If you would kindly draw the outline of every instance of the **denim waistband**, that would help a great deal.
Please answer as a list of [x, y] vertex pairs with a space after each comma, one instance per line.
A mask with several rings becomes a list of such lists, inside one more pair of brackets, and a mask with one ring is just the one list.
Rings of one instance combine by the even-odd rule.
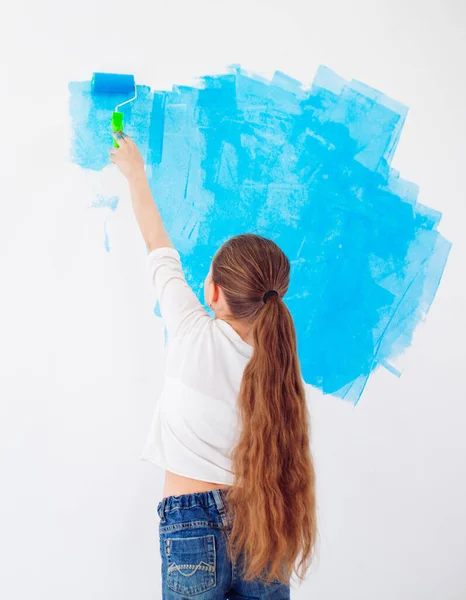
[[162, 498], [157, 507], [157, 512], [160, 518], [164, 520], [165, 514], [169, 511], [180, 508], [189, 508], [198, 506], [207, 508], [215, 506], [222, 517], [225, 513], [226, 503], [226, 495], [227, 489], [223, 488], [220, 488], [202, 492], [198, 492], [180, 495], [174, 495]]

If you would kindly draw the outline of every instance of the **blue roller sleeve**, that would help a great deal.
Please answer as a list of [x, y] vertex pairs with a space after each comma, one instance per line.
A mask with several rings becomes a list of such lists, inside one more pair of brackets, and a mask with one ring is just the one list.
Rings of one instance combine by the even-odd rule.
[[121, 74], [101, 73], [97, 72], [93, 74], [92, 81], [92, 92], [98, 94], [134, 94], [135, 80], [133, 75]]

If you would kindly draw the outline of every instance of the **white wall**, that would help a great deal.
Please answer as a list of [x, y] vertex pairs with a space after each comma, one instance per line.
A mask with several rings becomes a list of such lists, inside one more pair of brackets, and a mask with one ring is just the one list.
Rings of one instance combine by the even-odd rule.
[[[320, 558], [308, 580], [292, 598], [328, 600], [460, 600], [466, 598], [466, 485], [464, 475], [466, 459], [464, 367], [465, 307], [464, 276], [465, 245], [464, 142], [466, 138], [464, 59], [466, 52], [466, 7], [460, 0], [319, 2], [262, 0], [142, 2], [80, 0], [75, 6], [55, 0], [13, 2], [2, 15], [0, 163], [1, 176], [0, 257], [1, 288], [0, 305], [0, 596], [9, 600], [116, 600], [160, 598], [160, 585], [156, 507], [162, 492], [162, 470], [138, 460], [147, 433], [163, 370], [163, 326], [154, 316], [144, 276], [144, 252], [122, 183], [116, 174], [88, 174], [69, 162], [68, 80], [88, 79], [96, 70], [134, 72], [138, 82], [164, 89], [175, 83], [191, 83], [196, 75], [222, 71], [233, 61], [253, 71], [271, 74], [276, 68], [310, 83], [319, 64], [326, 64], [346, 78], [357, 78], [411, 107], [393, 166], [421, 186], [420, 202], [445, 213], [439, 231], [454, 243], [445, 275], [425, 325], [419, 329], [403, 361], [404, 375], [399, 379], [381, 370], [372, 377], [357, 408], [311, 391], [314, 449], [318, 472], [320, 516]], [[120, 193], [123, 201], [108, 221], [113, 251], [105, 253], [102, 240], [105, 213], [87, 208], [97, 192]]]

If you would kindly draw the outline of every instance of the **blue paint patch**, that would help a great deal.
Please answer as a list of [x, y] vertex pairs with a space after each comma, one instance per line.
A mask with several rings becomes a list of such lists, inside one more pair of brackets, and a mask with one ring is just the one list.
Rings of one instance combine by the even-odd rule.
[[[90, 208], [109, 208], [114, 213], [119, 203], [119, 197], [113, 196], [108, 197], [101, 194], [98, 194], [95, 201], [91, 204]], [[107, 225], [108, 217], [104, 221], [104, 245], [106, 252], [110, 252], [110, 245], [108, 233], [107, 229]]]
[[119, 203], [119, 196], [110, 196], [108, 197], [101, 194], [97, 194], [96, 198], [92, 204], [91, 203], [91, 208], [110, 208], [114, 213]]
[[379, 365], [384, 367], [391, 373], [397, 377], [401, 377], [401, 372], [391, 365], [386, 361], [386, 360], [382, 359], [379, 361], [377, 361]]
[[[391, 165], [407, 113], [407, 108], [357, 80], [348, 82], [324, 66], [319, 69], [310, 90], [278, 71], [271, 81], [247, 75], [237, 65], [224, 75], [204, 78], [200, 87], [174, 86], [171, 92], [151, 92], [148, 87], [138, 86], [138, 99], [127, 116], [127, 131], [136, 139], [148, 164], [151, 187], [172, 240], [181, 253], [188, 281], [203, 301], [202, 284], [216, 249], [232, 235], [250, 231], [272, 238], [284, 249], [292, 264], [292, 280], [286, 300], [295, 320], [304, 380], [324, 391], [357, 403], [369, 376], [379, 365], [400, 376], [389, 362], [409, 347], [415, 327], [425, 318], [440, 282], [451, 245], [436, 231], [442, 214], [418, 203], [418, 186], [401, 178]], [[72, 147], [73, 160], [84, 167], [99, 170], [108, 162], [110, 105], [107, 98], [90, 98], [89, 83], [72, 83], [70, 106], [75, 135]]]
[[[109, 154], [113, 141], [110, 124], [112, 112], [116, 105], [127, 99], [128, 95], [110, 94], [93, 94], [90, 81], [85, 82], [73, 82], [69, 83], [70, 101], [70, 113], [72, 120], [72, 128], [73, 142], [71, 148], [71, 157], [73, 162], [84, 168], [99, 171], [110, 163]], [[149, 87], [137, 85], [137, 99], [122, 107], [121, 111], [124, 116], [125, 131], [134, 138], [146, 156], [150, 134], [150, 117], [154, 96]]]
[[110, 252], [110, 245], [108, 233], [107, 228], [107, 221], [105, 221], [104, 226], [104, 246], [107, 253]]
[[[154, 315], [160, 318], [162, 317], [158, 300], [157, 300], [154, 306], [153, 311]], [[165, 346], [167, 345], [168, 341], [168, 332], [166, 327], [164, 327], [164, 342]]]
[[154, 315], [161, 318], [162, 316], [160, 310], [159, 302], [157, 300], [154, 306], [153, 311]]

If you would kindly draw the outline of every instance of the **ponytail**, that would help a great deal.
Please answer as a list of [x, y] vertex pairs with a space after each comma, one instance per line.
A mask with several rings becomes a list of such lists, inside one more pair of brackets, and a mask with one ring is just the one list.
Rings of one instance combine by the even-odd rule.
[[[213, 278], [222, 288], [233, 316], [252, 317], [253, 354], [244, 371], [238, 401], [241, 430], [232, 458], [235, 483], [227, 492], [227, 502], [234, 515], [230, 536], [230, 556], [235, 563], [240, 554], [244, 560], [244, 579], [249, 580], [259, 577], [267, 581], [278, 580], [288, 584], [293, 572], [302, 580], [311, 562], [316, 537], [315, 478], [309, 443], [309, 418], [297, 352], [296, 335], [292, 317], [282, 298], [288, 286], [289, 262], [281, 250], [272, 242], [258, 236], [236, 236], [221, 248], [213, 263]], [[230, 283], [233, 261], [240, 267], [235, 283]], [[271, 272], [273, 281], [262, 281], [258, 275]], [[274, 294], [267, 293], [267, 289], [278, 291]], [[228, 251], [222, 255], [225, 245]], [[261, 270], [261, 261], [266, 263]]]

